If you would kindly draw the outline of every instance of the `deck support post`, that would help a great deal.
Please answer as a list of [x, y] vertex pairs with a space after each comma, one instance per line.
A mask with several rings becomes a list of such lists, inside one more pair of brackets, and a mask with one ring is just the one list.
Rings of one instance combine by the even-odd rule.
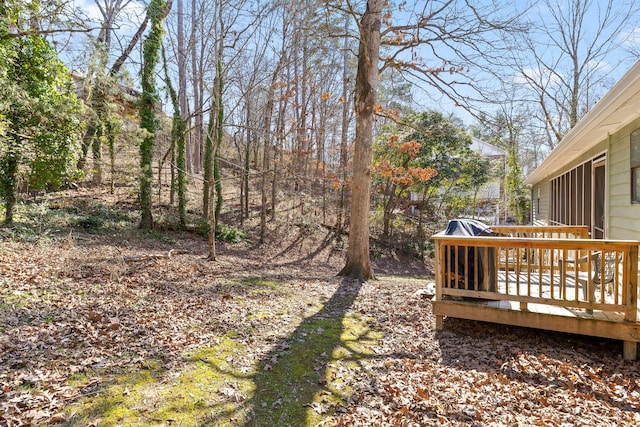
[[[443, 298], [443, 293], [442, 291], [444, 284], [447, 272], [445, 270], [446, 268], [444, 260], [444, 246], [441, 241], [435, 240], [435, 256], [436, 260], [435, 265], [436, 266], [435, 277], [436, 285], [435, 300], [440, 302]], [[435, 315], [435, 326], [436, 330], [442, 330], [444, 326], [443, 324], [444, 316], [440, 315]]]
[[632, 360], [630, 361], [636, 360], [637, 352], [637, 342], [631, 341], [624, 341], [623, 344], [623, 356], [624, 360]]
[[[638, 282], [638, 246], [631, 247], [628, 255], [630, 260], [625, 264], [627, 270], [625, 275], [628, 279], [626, 286], [626, 305], [625, 320], [632, 322], [637, 322], [637, 304]], [[623, 356], [625, 360], [636, 360], [637, 352], [637, 342], [633, 341], [624, 341], [623, 348]]]
[[442, 330], [444, 327], [443, 321], [445, 316], [437, 315], [435, 317], [435, 329], [438, 330]]

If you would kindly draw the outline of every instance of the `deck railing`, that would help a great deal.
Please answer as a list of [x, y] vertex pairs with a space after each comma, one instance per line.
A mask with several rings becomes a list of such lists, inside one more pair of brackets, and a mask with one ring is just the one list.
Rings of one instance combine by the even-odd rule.
[[549, 238], [570, 238], [574, 239], [579, 238], [585, 239], [589, 238], [589, 226], [518, 226], [496, 225], [490, 228], [496, 233], [510, 237], [526, 237]]
[[436, 250], [436, 300], [451, 298], [476, 298], [490, 300], [519, 301], [521, 309], [526, 309], [528, 304], [536, 303], [590, 311], [595, 310], [624, 313], [625, 320], [637, 321], [638, 241], [630, 241], [586, 239], [589, 230], [585, 227], [536, 227], [496, 226], [491, 228], [500, 236], [475, 237], [438, 235], [433, 236]]

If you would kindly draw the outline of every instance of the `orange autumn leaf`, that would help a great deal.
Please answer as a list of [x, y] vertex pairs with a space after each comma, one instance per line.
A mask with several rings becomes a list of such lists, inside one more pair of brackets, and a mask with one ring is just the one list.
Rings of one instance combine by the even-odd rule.
[[407, 154], [412, 159], [416, 157], [419, 153], [421, 146], [421, 144], [415, 141], [412, 141], [404, 143], [399, 147], [398, 152]]
[[431, 168], [413, 168], [408, 171], [409, 175], [419, 181], [427, 181], [433, 178], [438, 173], [435, 169]]
[[392, 148], [396, 148], [397, 144], [399, 138], [398, 135], [391, 135], [388, 139], [388, 145]]

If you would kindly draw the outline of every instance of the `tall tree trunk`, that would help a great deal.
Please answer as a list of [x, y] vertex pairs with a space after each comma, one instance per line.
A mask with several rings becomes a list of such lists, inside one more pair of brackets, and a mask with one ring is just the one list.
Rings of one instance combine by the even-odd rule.
[[191, 23], [192, 27], [190, 39], [192, 80], [193, 96], [193, 105], [194, 127], [191, 133], [191, 141], [193, 148], [193, 172], [197, 174], [201, 169], [201, 140], [203, 120], [202, 121], [203, 108], [200, 93], [200, 84], [203, 76], [199, 73], [197, 57], [198, 53], [196, 48], [197, 44], [196, 32], [198, 29], [198, 23], [196, 10], [197, 6], [196, 0], [192, 0], [192, 18]]
[[98, 124], [95, 137], [93, 139], [92, 148], [93, 170], [93, 176], [92, 181], [94, 185], [100, 185], [102, 181], [102, 157], [101, 155], [102, 141], [104, 133], [104, 126], [102, 121]]
[[271, 158], [272, 147], [271, 144], [271, 121], [273, 112], [274, 104], [275, 83], [279, 72], [279, 65], [273, 75], [272, 81], [269, 89], [262, 131], [264, 135], [263, 168], [261, 179], [261, 204], [260, 227], [260, 243], [264, 243], [266, 230], [266, 222], [268, 205], [267, 204], [267, 198]]
[[110, 161], [110, 194], [114, 194], [115, 188], [115, 144], [117, 136], [118, 128], [119, 126], [115, 124], [113, 119], [106, 122], [106, 127], [108, 148]]
[[274, 107], [274, 100], [276, 84], [280, 75], [281, 70], [284, 66], [285, 56], [285, 43], [283, 38], [283, 42], [280, 53], [280, 57], [272, 76], [267, 97], [267, 102], [265, 108], [265, 114], [263, 120], [263, 125], [262, 130], [264, 137], [263, 168], [261, 183], [261, 211], [260, 234], [260, 243], [264, 243], [266, 229], [267, 205], [267, 196], [270, 182], [269, 177], [271, 165], [271, 158], [273, 150], [272, 143], [272, 131], [271, 126]]
[[[214, 146], [212, 146], [210, 171], [207, 174], [217, 182], [209, 182], [209, 213], [208, 217], [210, 229], [208, 238], [209, 248], [209, 253], [208, 260], [216, 260], [215, 240], [215, 236], [217, 229], [218, 218], [222, 202], [221, 185], [219, 173], [219, 167], [217, 163], [217, 152], [222, 141], [223, 132], [224, 114], [222, 94], [223, 94], [223, 68], [224, 46], [224, 39], [222, 36], [218, 41], [217, 51], [216, 76], [214, 84], [214, 101], [216, 105], [212, 111], [217, 113], [214, 119], [213, 114], [210, 120], [215, 123], [215, 128], [216, 132]], [[222, 10], [222, 1], [218, 5], [218, 15], [217, 15], [220, 34], [225, 34]], [[214, 196], [216, 201], [214, 206]]]
[[[297, 57], [294, 64], [294, 68], [296, 83], [298, 87], [296, 91], [296, 105], [297, 119], [296, 140], [297, 144], [296, 153], [296, 164], [295, 168], [296, 178], [296, 191], [302, 191], [305, 186], [305, 175], [307, 156], [308, 139], [307, 134], [307, 104], [308, 100], [307, 67], [307, 48], [304, 40], [302, 43], [302, 57], [301, 72], [299, 69], [299, 62]], [[299, 49], [299, 34], [296, 38]]]
[[203, 191], [202, 212], [203, 218], [208, 218], [209, 212], [209, 205], [211, 201], [210, 196], [210, 187], [213, 181], [212, 177], [213, 173], [212, 163], [213, 161], [213, 135], [215, 123], [213, 121], [215, 114], [212, 102], [212, 109], [210, 113], [210, 119], [205, 137], [204, 160], [204, 168]]
[[[209, 219], [208, 244], [208, 250], [209, 254], [207, 259], [211, 261], [215, 261], [216, 259], [215, 234], [215, 230], [212, 219], [215, 217], [215, 212], [214, 203], [210, 202], [208, 206], [209, 206], [209, 210], [205, 213]], [[212, 202], [215, 196], [215, 185], [209, 185], [209, 198]], [[213, 175], [212, 166], [210, 164], [211, 175]], [[207, 134], [207, 138], [211, 138], [211, 136]]]
[[[186, 228], [186, 209], [187, 175], [185, 169], [185, 138], [186, 126], [181, 114], [178, 97], [169, 77], [167, 64], [164, 49], [162, 49], [162, 53], [165, 76], [165, 81], [170, 97], [174, 111], [173, 113], [171, 135], [171, 151], [173, 157], [175, 149], [177, 149], [177, 183], [178, 205], [178, 215], [181, 228]], [[171, 200], [173, 203], [173, 188], [171, 194]], [[173, 161], [172, 163], [172, 173], [173, 175]], [[172, 185], [174, 178], [172, 174]]]
[[213, 223], [214, 230], [217, 230], [223, 200], [222, 189], [222, 183], [220, 171], [219, 152], [223, 141], [224, 131], [224, 107], [222, 94], [224, 86], [222, 57], [220, 57], [218, 61], [218, 67], [217, 67], [219, 76], [218, 81], [218, 104], [216, 126], [216, 144], [213, 159], [214, 163], [213, 168], [213, 176], [216, 195], [215, 204], [215, 215]]
[[[188, 119], [189, 109], [188, 109], [186, 93], [187, 89], [186, 64], [187, 47], [185, 42], [184, 29], [184, 0], [177, 0], [177, 34], [178, 84], [178, 92], [180, 111], [188, 129], [190, 128]], [[188, 138], [186, 143], [187, 147], [186, 162], [187, 160], [187, 172], [193, 172], [190, 141]]]
[[[222, 141], [223, 133], [224, 112], [222, 99], [223, 83], [222, 47], [220, 47], [216, 71], [215, 98], [216, 106], [215, 110], [217, 114], [215, 118], [215, 141], [213, 145], [211, 154], [212, 160], [210, 175], [215, 181], [209, 184], [209, 224], [210, 226], [208, 238], [209, 248], [209, 253], [208, 260], [216, 260], [215, 237], [222, 202], [221, 185], [218, 161], [217, 160], [219, 147]], [[214, 121], [213, 115], [210, 120]]]
[[[239, 189], [240, 207], [239, 211], [240, 211], [239, 219], [241, 227], [244, 223], [244, 172], [242, 166], [240, 166], [240, 176]], [[242, 146], [240, 142], [236, 142], [238, 137], [237, 133], [234, 137], [234, 145], [237, 147], [239, 164], [242, 165], [243, 160], [242, 153]], [[241, 142], [245, 138], [244, 135], [242, 133], [239, 138]]]
[[247, 220], [249, 217], [249, 187], [250, 189], [249, 182], [250, 176], [249, 172], [250, 168], [250, 148], [251, 146], [249, 142], [252, 138], [252, 134], [250, 130], [249, 130], [247, 138], [248, 138], [248, 142], [245, 150], [244, 161], [244, 170], [245, 178], [244, 183], [245, 187], [244, 192], [244, 196], [245, 200], [244, 205], [245, 210], [244, 215]]
[[348, 58], [349, 39], [348, 35], [349, 31], [349, 16], [345, 14], [343, 50], [342, 91], [342, 108], [340, 149], [339, 164], [340, 178], [341, 182], [336, 225], [336, 238], [338, 242], [342, 242], [343, 226], [343, 218], [345, 209], [348, 151], [347, 153], [348, 139], [348, 128], [349, 122], [348, 118], [350, 106], [348, 91], [349, 83], [349, 63]]
[[353, 171], [352, 197], [348, 247], [346, 264], [338, 275], [353, 277], [363, 281], [373, 278], [373, 272], [370, 265], [369, 242], [369, 218], [370, 208], [371, 174], [373, 126], [376, 95], [376, 91], [379, 75], [378, 65], [381, 33], [381, 12], [385, 0], [368, 0], [365, 12], [362, 17], [360, 24], [360, 34], [355, 92], [356, 129]]
[[96, 124], [90, 119], [87, 125], [87, 129], [83, 137], [81, 145], [81, 154], [78, 160], [77, 164], [77, 168], [84, 171], [86, 165], [86, 161], [89, 149], [93, 145], [93, 140], [96, 136], [97, 128]]
[[387, 180], [385, 195], [386, 200], [384, 201], [383, 210], [383, 231], [382, 236], [386, 239], [386, 243], [390, 243], [391, 232], [390, 231], [390, 225], [393, 211], [395, 207], [395, 194], [397, 187], [389, 180]]
[[249, 185], [250, 149], [252, 141], [251, 120], [252, 104], [248, 96], [245, 96], [246, 113], [245, 123], [246, 127], [246, 142], [244, 152], [242, 157], [244, 161], [242, 173], [242, 185], [241, 218], [248, 219], [249, 215]]
[[[145, 16], [145, 17], [136, 33], [134, 35], [127, 46], [123, 51], [119, 57], [115, 60], [109, 72], [110, 76], [115, 76], [119, 71], [122, 66], [133, 50], [142, 36], [145, 30], [149, 20], [149, 16]], [[167, 9], [171, 9], [172, 2], [170, 0], [167, 5]]]
[[152, 205], [152, 186], [153, 174], [152, 167], [153, 149], [155, 145], [155, 134], [158, 128], [158, 121], [156, 117], [156, 111], [157, 97], [155, 83], [155, 68], [158, 62], [163, 30], [163, 21], [170, 9], [164, 0], [151, 0], [147, 12], [151, 25], [151, 29], [143, 44], [143, 61], [141, 73], [141, 80], [142, 92], [139, 111], [141, 127], [149, 133], [140, 144], [140, 188], [139, 199], [141, 211], [140, 228], [145, 229], [153, 229]]
[[174, 206], [175, 200], [175, 195], [177, 182], [176, 177], [176, 152], [175, 154], [176, 148], [175, 143], [172, 141], [170, 149], [170, 191], [169, 202], [171, 206]]
[[[326, 192], [325, 169], [325, 148], [326, 126], [327, 126], [326, 119], [327, 116], [326, 111], [326, 100], [322, 99], [319, 107], [314, 106], [314, 110], [313, 119], [314, 123], [311, 127], [315, 130], [317, 150], [316, 155], [316, 163], [315, 174], [320, 176], [322, 189], [322, 220], [326, 225]], [[316, 107], [320, 111], [316, 115]], [[316, 125], [316, 119], [319, 123]]]
[[308, 135], [307, 128], [308, 104], [309, 93], [308, 86], [308, 51], [305, 37], [302, 48], [302, 76], [301, 89], [302, 93], [301, 100], [302, 102], [300, 114], [301, 118], [299, 125], [299, 135], [301, 146], [301, 154], [298, 173], [300, 177], [300, 181], [302, 185], [302, 189], [306, 188], [307, 169], [308, 163], [310, 139]]
[[279, 169], [284, 160], [282, 154], [284, 146], [285, 116], [287, 101], [282, 99], [279, 103], [279, 108], [276, 128], [277, 140], [274, 152], [274, 162], [271, 186], [271, 221], [275, 220], [276, 213], [277, 199], [278, 185], [280, 173]]

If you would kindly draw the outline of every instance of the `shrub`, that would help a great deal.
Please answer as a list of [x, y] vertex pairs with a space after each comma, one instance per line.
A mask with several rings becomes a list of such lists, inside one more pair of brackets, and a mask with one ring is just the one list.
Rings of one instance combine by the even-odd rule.
[[[234, 243], [239, 243], [246, 239], [247, 235], [244, 231], [234, 227], [223, 224], [218, 224], [216, 231], [216, 240], [223, 242]], [[195, 232], [203, 237], [207, 237], [210, 229], [210, 226], [208, 221], [202, 218], [198, 223], [195, 228]]]
[[246, 233], [242, 230], [229, 226], [222, 224], [218, 224], [216, 231], [216, 239], [219, 241], [233, 243], [238, 243], [246, 239]]

